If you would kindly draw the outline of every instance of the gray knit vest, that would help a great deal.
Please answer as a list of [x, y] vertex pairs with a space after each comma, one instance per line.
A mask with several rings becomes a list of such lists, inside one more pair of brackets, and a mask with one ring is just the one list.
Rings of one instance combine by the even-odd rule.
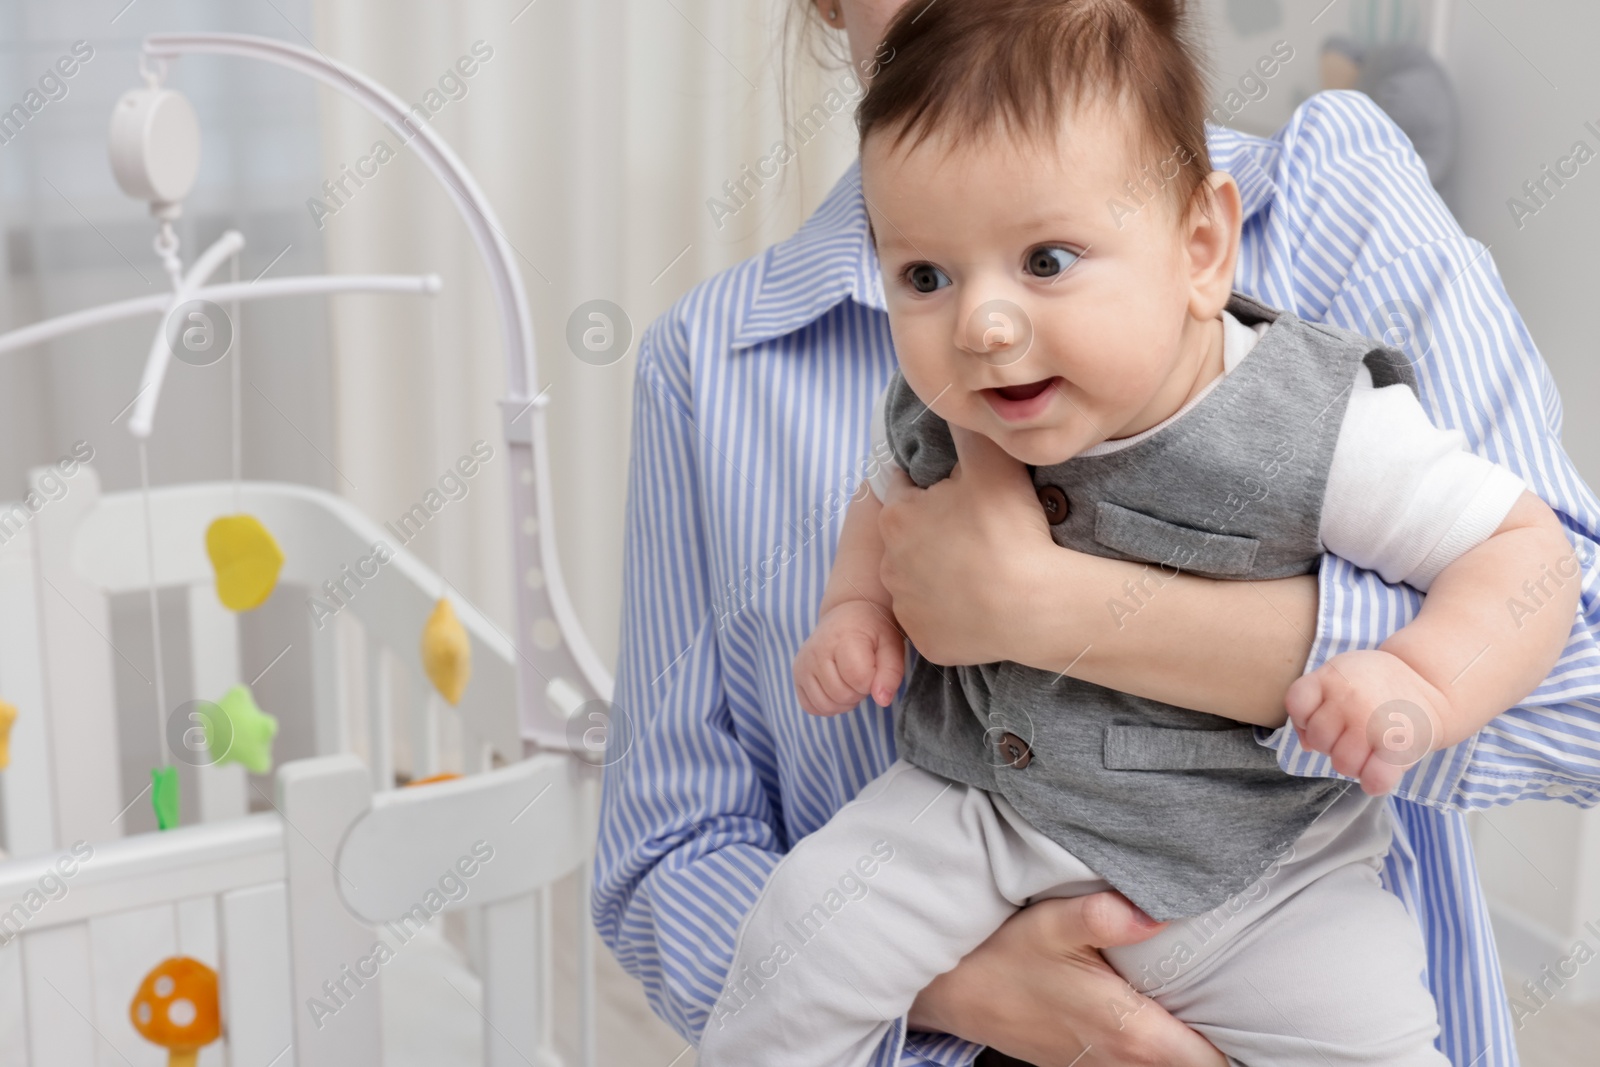
[[[1346, 787], [1339, 779], [1293, 777], [1280, 770], [1274, 752], [1256, 742], [1253, 727], [1010, 662], [943, 668], [915, 655], [904, 695], [895, 708], [899, 755], [928, 771], [1003, 795], [1033, 825], [1083, 860], [1156, 920], [1204, 914], [1254, 882]], [[1329, 466], [1360, 363], [1367, 364], [1377, 387], [1417, 381], [1404, 354], [1346, 330], [1301, 320], [1235, 292], [1227, 309], [1246, 325], [1271, 323], [1246, 357], [1180, 418], [1122, 450], [1030, 470], [1056, 544], [1081, 552], [1151, 564], [1133, 587], [1111, 592], [1106, 611], [1124, 620], [1159, 593], [1163, 579], [1180, 571], [1224, 579], [1268, 579], [1315, 572], [1322, 548], [1318, 534]], [[947, 477], [957, 459], [947, 424], [927, 409], [897, 372], [886, 395], [885, 428], [894, 459], [920, 487]]]

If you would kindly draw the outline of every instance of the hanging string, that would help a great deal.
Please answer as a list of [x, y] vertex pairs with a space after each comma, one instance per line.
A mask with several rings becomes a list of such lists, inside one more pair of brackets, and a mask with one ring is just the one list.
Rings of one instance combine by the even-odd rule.
[[[433, 380], [434, 414], [434, 450], [437, 458], [444, 458], [441, 405], [444, 397], [440, 377], [440, 326], [439, 295], [433, 294], [428, 297], [430, 325], [430, 373]], [[446, 553], [445, 539], [441, 530], [437, 562], [440, 585], [439, 599], [445, 599], [449, 587], [444, 575], [444, 565]]]
[[156, 716], [158, 739], [157, 753], [159, 765], [166, 766], [170, 761], [167, 754], [164, 717], [167, 711], [161, 631], [156, 582], [152, 515], [146, 439], [140, 437], [138, 444], [145, 531], [148, 600], [154, 653], [154, 666], [157, 712]]
[[182, 289], [182, 263], [177, 255], [179, 241], [172, 224], [174, 215], [160, 218], [158, 233], [152, 245], [168, 275], [175, 294]]
[[[232, 319], [230, 326], [233, 348], [231, 375], [232, 443], [232, 466], [234, 514], [241, 513], [242, 449], [241, 388], [243, 350], [239, 300], [233, 300], [230, 311]], [[231, 281], [237, 283], [239, 279], [239, 255], [236, 251], [231, 258]]]
[[[149, 610], [153, 645], [156, 698], [157, 753], [159, 766], [169, 766], [165, 732], [165, 716], [167, 712], [162, 638], [155, 572], [154, 540], [146, 437], [139, 437], [138, 445], [142, 498], [144, 518]], [[173, 311], [183, 287], [182, 263], [178, 256], [179, 240], [172, 224], [180, 211], [175, 205], [157, 213], [159, 227], [153, 246], [172, 284], [174, 295], [167, 313]], [[152, 73], [146, 71], [147, 81]]]

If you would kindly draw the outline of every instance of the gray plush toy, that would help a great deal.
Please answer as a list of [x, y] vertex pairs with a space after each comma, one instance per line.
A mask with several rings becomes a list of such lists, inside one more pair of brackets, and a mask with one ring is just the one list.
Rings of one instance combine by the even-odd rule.
[[1321, 80], [1323, 89], [1356, 89], [1369, 95], [1404, 131], [1426, 164], [1432, 185], [1444, 193], [1457, 158], [1458, 130], [1457, 101], [1448, 74], [1428, 50], [1411, 42], [1365, 46], [1345, 37], [1333, 37], [1324, 44], [1321, 59]]

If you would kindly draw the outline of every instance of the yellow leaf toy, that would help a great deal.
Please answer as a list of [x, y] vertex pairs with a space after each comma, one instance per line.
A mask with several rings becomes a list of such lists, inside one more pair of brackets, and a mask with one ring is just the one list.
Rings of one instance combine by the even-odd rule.
[[283, 553], [269, 531], [253, 516], [244, 513], [219, 518], [212, 522], [206, 533], [206, 548], [216, 574], [217, 595], [224, 606], [235, 612], [251, 610], [263, 604], [275, 587], [284, 559]]
[[17, 708], [8, 702], [0, 699], [0, 770], [5, 769], [10, 763], [9, 743], [11, 729], [18, 715]]
[[459, 703], [471, 675], [470, 648], [468, 636], [448, 600], [440, 598], [422, 633], [421, 652], [425, 672], [437, 691], [453, 706]]

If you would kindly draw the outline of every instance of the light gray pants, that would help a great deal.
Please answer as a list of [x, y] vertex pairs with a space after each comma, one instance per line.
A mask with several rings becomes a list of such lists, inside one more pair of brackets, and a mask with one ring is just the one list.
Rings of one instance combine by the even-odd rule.
[[[951, 969], [1020, 907], [1037, 899], [1088, 894], [1109, 886], [1084, 864], [1027, 823], [1003, 797], [943, 779], [900, 760], [781, 860], [740, 930], [728, 981], [703, 1034], [701, 1067], [862, 1067], [931, 979]], [[1381, 887], [1377, 871], [1391, 835], [1386, 806], [1352, 788], [1249, 887], [1207, 915], [1173, 923], [1148, 941], [1103, 953], [1121, 975], [1244, 1067], [1330, 1067], [1377, 1064], [1387, 1067], [1449, 1067], [1433, 1045], [1438, 1029], [1435, 1005], [1421, 978], [1425, 960], [1421, 933], [1398, 899]], [[1113, 1016], [1134, 1014], [1141, 1001], [1130, 992], [1126, 1004], [1106, 1006]]]

